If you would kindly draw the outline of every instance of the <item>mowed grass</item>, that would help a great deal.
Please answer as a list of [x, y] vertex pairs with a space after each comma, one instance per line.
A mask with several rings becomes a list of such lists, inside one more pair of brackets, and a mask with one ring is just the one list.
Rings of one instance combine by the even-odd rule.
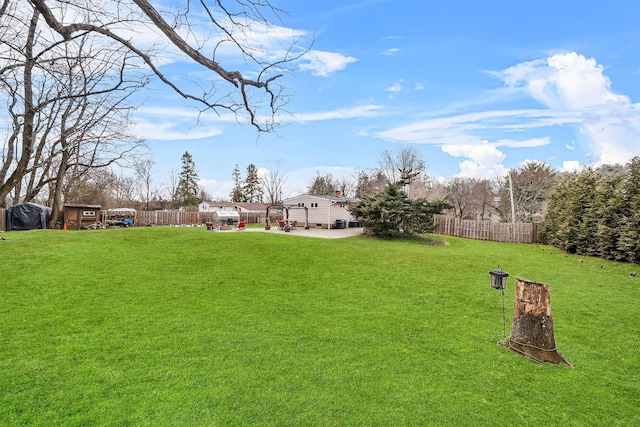
[[[546, 246], [506, 244], [447, 238], [448, 246], [432, 246], [406, 241], [379, 241], [362, 237], [334, 240], [306, 238], [284, 233], [212, 233], [200, 228], [156, 228], [82, 231], [40, 231], [4, 233], [0, 246], [0, 425], [96, 425], [203, 426], [257, 425], [290, 426], [511, 425], [548, 426], [640, 425], [640, 279], [629, 276], [639, 266], [571, 256]], [[501, 294], [490, 287], [488, 271], [499, 264], [511, 275], [506, 293], [507, 333], [511, 329], [515, 276], [550, 284], [557, 348], [576, 368], [535, 364], [495, 344], [503, 338]]]

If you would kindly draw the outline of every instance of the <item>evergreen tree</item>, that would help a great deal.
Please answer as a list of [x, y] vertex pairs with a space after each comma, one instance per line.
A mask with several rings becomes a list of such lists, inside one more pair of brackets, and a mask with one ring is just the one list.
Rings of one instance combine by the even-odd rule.
[[617, 256], [617, 244], [620, 237], [621, 228], [625, 222], [621, 222], [625, 212], [625, 201], [621, 190], [621, 186], [624, 178], [623, 173], [605, 169], [602, 172], [597, 188], [594, 201], [597, 208], [593, 210], [596, 217], [597, 227], [595, 235], [597, 244], [589, 253], [601, 256], [608, 259], [615, 259]]
[[245, 202], [246, 198], [245, 194], [243, 190], [243, 184], [240, 170], [238, 165], [236, 164], [232, 174], [232, 177], [234, 185], [232, 190], [230, 194], [231, 200], [233, 202]]
[[249, 164], [246, 171], [246, 177], [244, 182], [243, 191], [246, 201], [256, 203], [262, 203], [263, 199], [263, 190], [261, 182], [258, 176], [257, 169], [254, 164]]
[[179, 175], [179, 179], [176, 191], [178, 200], [183, 206], [192, 207], [197, 205], [201, 201], [198, 196], [199, 193], [197, 169], [191, 154], [186, 150], [181, 159], [182, 161], [182, 167]]
[[440, 214], [443, 210], [452, 207], [445, 201], [430, 202], [425, 199], [409, 199], [408, 195], [400, 189], [401, 183], [397, 183], [388, 186], [381, 192], [373, 196], [363, 198], [350, 206], [350, 211], [363, 225], [367, 234], [382, 238], [392, 238], [404, 234], [420, 234], [433, 231], [433, 224], [432, 219], [434, 214]]
[[540, 236], [542, 241], [562, 249], [570, 253], [598, 256], [611, 259], [636, 263], [640, 262], [640, 157], [635, 157], [625, 167], [605, 165], [597, 169], [587, 168], [580, 172], [562, 177], [550, 195], [549, 200], [549, 208], [541, 228]]
[[620, 227], [620, 236], [617, 243], [616, 259], [636, 263], [640, 263], [640, 157], [634, 157], [626, 167], [625, 175], [620, 190], [620, 197], [623, 201], [621, 208], [619, 208], [618, 215]]

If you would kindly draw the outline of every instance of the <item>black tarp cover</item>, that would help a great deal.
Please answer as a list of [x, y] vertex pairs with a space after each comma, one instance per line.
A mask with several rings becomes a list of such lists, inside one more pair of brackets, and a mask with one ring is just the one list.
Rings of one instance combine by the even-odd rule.
[[7, 231], [41, 229], [46, 229], [48, 220], [51, 214], [51, 208], [41, 205], [33, 203], [24, 203], [9, 207], [6, 211], [6, 225]]

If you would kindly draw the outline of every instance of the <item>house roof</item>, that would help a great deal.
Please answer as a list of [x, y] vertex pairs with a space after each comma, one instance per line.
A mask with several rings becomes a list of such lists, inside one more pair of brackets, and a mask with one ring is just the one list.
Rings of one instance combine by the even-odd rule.
[[230, 208], [239, 208], [243, 211], [264, 212], [269, 205], [261, 203], [238, 202], [218, 201], [208, 201], [203, 203], [205, 203], [211, 207]]
[[239, 202], [240, 203], [236, 203], [236, 206], [248, 211], [259, 211], [264, 212], [269, 205], [267, 204], [259, 203]]
[[300, 199], [320, 199], [327, 200], [331, 202], [336, 203], [358, 202], [360, 200], [357, 198], [341, 197], [337, 197], [334, 195], [316, 195], [305, 194], [296, 196], [283, 200], [283, 204], [291, 203], [292, 201]]

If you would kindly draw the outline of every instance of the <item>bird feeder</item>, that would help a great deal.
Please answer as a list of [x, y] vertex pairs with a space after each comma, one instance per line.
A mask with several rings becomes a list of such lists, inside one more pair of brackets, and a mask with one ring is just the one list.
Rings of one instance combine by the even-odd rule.
[[504, 292], [506, 285], [507, 279], [510, 275], [502, 270], [500, 263], [498, 266], [498, 270], [493, 270], [489, 271], [490, 276], [491, 280], [491, 287], [497, 290], [501, 290], [502, 296], [502, 305], [503, 327], [503, 333], [506, 341], [506, 327], [505, 304], [505, 299]]
[[490, 276], [491, 280], [491, 285], [493, 289], [500, 290], [504, 290], [506, 286], [507, 278], [509, 277], [509, 273], [503, 272], [501, 266], [499, 265], [497, 270], [493, 270], [489, 271]]

